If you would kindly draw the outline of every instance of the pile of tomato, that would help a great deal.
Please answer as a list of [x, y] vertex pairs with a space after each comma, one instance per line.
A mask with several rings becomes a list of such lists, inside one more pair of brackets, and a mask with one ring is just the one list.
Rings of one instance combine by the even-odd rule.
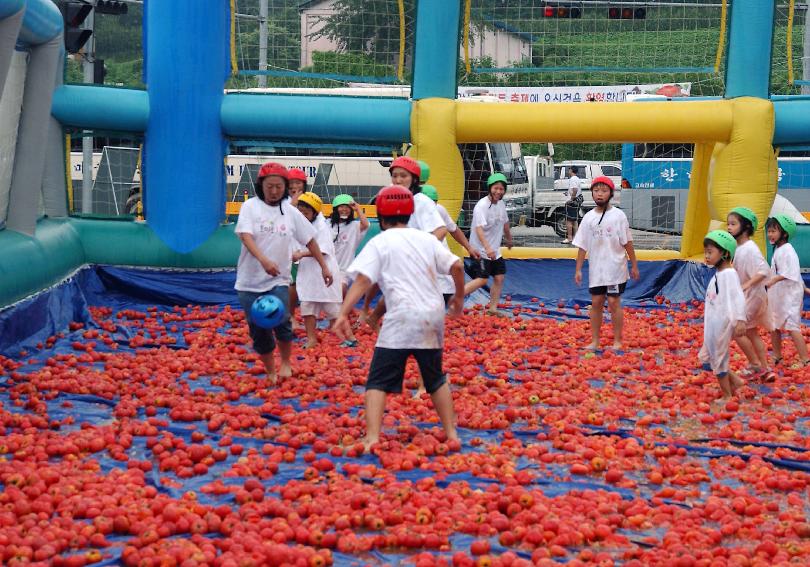
[[[506, 305], [510, 318], [493, 318], [474, 308], [447, 324], [444, 364], [452, 388], [462, 443], [445, 439], [428, 396], [416, 396], [417, 366], [409, 365], [404, 394], [388, 398], [383, 441], [368, 455], [362, 455], [364, 383], [376, 336], [361, 328], [358, 348], [340, 348], [338, 339], [322, 330], [320, 347], [294, 351], [294, 377], [270, 388], [250, 347], [243, 312], [227, 307], [91, 308], [92, 319], [76, 323], [28, 351], [0, 358], [0, 561], [6, 565], [31, 564], [77, 566], [99, 563], [151, 566], [328, 565], [332, 564], [501, 565], [807, 565], [810, 561], [810, 524], [807, 519], [810, 484], [810, 370], [781, 367], [773, 384], [750, 383], [734, 401], [720, 401], [715, 377], [699, 368], [696, 355], [702, 338], [702, 305], [658, 303], [625, 312], [626, 352], [585, 353], [589, 332], [584, 308], [573, 307], [568, 318], [537, 301]], [[741, 352], [733, 351], [732, 367], [745, 367]], [[786, 359], [795, 356], [786, 342]]]

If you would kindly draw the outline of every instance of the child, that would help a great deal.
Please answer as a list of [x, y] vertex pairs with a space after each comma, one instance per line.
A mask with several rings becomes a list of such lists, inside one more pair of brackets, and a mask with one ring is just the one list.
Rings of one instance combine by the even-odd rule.
[[[288, 176], [289, 188], [289, 195], [290, 203], [293, 207], [297, 207], [298, 200], [301, 194], [307, 191], [307, 177], [303, 170], [295, 168], [289, 170]], [[291, 266], [291, 280], [289, 288], [289, 298], [290, 296], [289, 310], [293, 331], [297, 330], [299, 327], [295, 317], [295, 309], [298, 304], [298, 297], [296, 285], [297, 273], [299, 265], [297, 261]], [[333, 275], [337, 278], [337, 273]]]
[[272, 330], [263, 329], [253, 324], [250, 318], [250, 308], [257, 297], [271, 293], [287, 304], [293, 245], [306, 246], [320, 269], [320, 275], [327, 287], [332, 284], [332, 274], [326, 264], [315, 237], [315, 230], [299, 211], [288, 204], [288, 171], [282, 164], [268, 162], [261, 167], [255, 185], [256, 196], [246, 201], [241, 208], [235, 230], [242, 243], [242, 247], [238, 261], [235, 287], [241, 304], [247, 315], [250, 334], [254, 348], [265, 367], [270, 384], [276, 384], [276, 372], [273, 353], [278, 339], [281, 362], [279, 375], [284, 378], [292, 375], [290, 358], [293, 336], [289, 317], [279, 326]]
[[369, 241], [349, 268], [349, 273], [355, 280], [347, 295], [335, 326], [336, 333], [344, 337], [350, 332], [348, 317], [353, 307], [371, 285], [377, 282], [387, 299], [388, 307], [385, 323], [379, 335], [367, 378], [365, 401], [366, 436], [362, 443], [367, 450], [379, 441], [387, 393], [401, 393], [407, 359], [413, 355], [417, 362], [427, 390], [431, 397], [448, 439], [458, 441], [452, 397], [442, 366], [445, 312], [437, 278], [438, 274], [452, 274], [456, 290], [449, 306], [449, 313], [452, 318], [461, 312], [463, 301], [463, 270], [461, 261], [446, 249], [430, 234], [408, 227], [408, 222], [414, 211], [414, 197], [408, 189], [398, 186], [382, 188], [376, 199], [377, 212], [382, 232]]
[[348, 279], [346, 275], [346, 271], [355, 258], [357, 248], [362, 241], [370, 225], [362, 209], [350, 195], [343, 194], [335, 197], [332, 202], [331, 227], [336, 258], [341, 272], [342, 292], [344, 298], [348, 287]]
[[500, 249], [502, 240], [505, 236], [507, 248], [511, 249], [513, 244], [508, 215], [502, 199], [507, 189], [507, 179], [502, 173], [494, 173], [487, 178], [488, 195], [478, 201], [473, 210], [470, 237], [471, 246], [479, 253], [479, 259], [473, 263], [470, 275], [472, 279], [465, 287], [465, 296], [487, 284], [489, 278], [493, 277], [493, 284], [490, 290], [490, 303], [486, 313], [497, 316], [506, 316], [497, 309], [505, 278], [506, 264], [501, 255]]
[[[409, 188], [414, 198], [414, 210], [408, 223], [408, 227], [432, 233], [440, 241], [446, 236], [447, 230], [433, 203], [429, 198], [422, 194], [420, 184], [421, 168], [416, 160], [407, 156], [402, 156], [393, 160], [389, 170], [392, 184]], [[378, 321], [385, 312], [385, 303], [384, 298], [380, 298], [372, 314], [368, 313], [371, 300], [375, 297], [378, 291], [378, 285], [370, 288], [366, 296], [360, 320], [365, 320], [373, 330], [379, 331]]]
[[578, 229], [579, 216], [579, 212], [583, 199], [581, 185], [581, 181], [578, 175], [578, 169], [575, 165], [570, 168], [570, 174], [567, 195], [568, 199], [565, 204], [566, 224], [566, 231], [567, 235], [563, 243], [566, 244], [572, 243]]
[[704, 321], [704, 342], [700, 350], [699, 358], [704, 364], [708, 364], [717, 377], [724, 398], [729, 399], [744, 383], [729, 367], [729, 355], [732, 336], [741, 337], [745, 332], [746, 315], [745, 310], [745, 298], [737, 272], [730, 267], [737, 245], [733, 237], [727, 232], [720, 230], [708, 232], [704, 240], [704, 252], [706, 264], [717, 269], [707, 287], [705, 302]]
[[769, 313], [765, 281], [770, 275], [770, 270], [759, 248], [751, 239], [758, 227], [758, 219], [751, 209], [744, 207], [733, 208], [727, 218], [727, 230], [735, 238], [737, 245], [733, 265], [740, 279], [745, 296], [746, 314], [746, 333], [735, 338], [738, 344], [749, 360], [749, 369], [744, 373], [769, 382], [775, 380], [775, 375], [769, 371], [766, 348], [759, 334], [760, 326], [769, 332], [773, 331], [771, 314]]
[[[422, 193], [427, 196], [433, 201], [449, 233], [469, 254], [474, 260], [480, 260], [480, 253], [472, 247], [462, 231], [452, 219], [443, 205], [438, 202], [439, 197], [437, 189], [433, 186], [427, 184], [422, 186]], [[440, 277], [440, 286], [445, 299], [446, 305], [454, 292], [454, 286], [452, 279], [449, 275], [444, 275]], [[442, 241], [443, 246], [449, 250], [449, 247], [446, 236]]]
[[594, 179], [591, 186], [592, 196], [596, 206], [584, 216], [572, 244], [579, 248], [575, 267], [575, 284], [580, 285], [582, 281], [582, 267], [587, 253], [589, 260], [589, 289], [592, 299], [590, 318], [592, 340], [587, 349], [598, 350], [605, 300], [606, 295], [611, 316], [614, 334], [613, 349], [622, 351], [623, 315], [621, 296], [625, 290], [628, 278], [627, 259], [631, 261], [631, 274], [634, 280], [639, 278], [638, 267], [628, 221], [623, 211], [612, 206], [610, 201], [614, 193], [614, 183], [609, 177], [601, 176]]
[[[331, 325], [339, 313], [343, 290], [338, 286], [325, 286], [318, 277], [316, 263], [307, 251], [298, 251], [293, 254], [293, 259], [300, 261], [297, 290], [301, 301], [301, 310], [307, 335], [307, 342], [303, 348], [308, 349], [318, 345], [316, 330], [316, 319], [323, 310]], [[311, 224], [315, 230], [315, 238], [324, 256], [327, 265], [332, 273], [338, 273], [339, 268], [335, 257], [331, 231], [321, 213], [322, 201], [315, 193], [305, 192], [298, 198], [298, 209]], [[343, 346], [356, 346], [356, 340], [351, 335]]]
[[801, 276], [799, 258], [793, 247], [788, 241], [796, 232], [796, 223], [790, 217], [780, 214], [768, 219], [766, 223], [766, 232], [768, 240], [775, 248], [771, 263], [773, 275], [766, 285], [769, 304], [773, 317], [772, 345], [774, 353], [774, 365], [782, 362], [782, 331], [788, 331], [795, 345], [799, 360], [792, 368], [797, 369], [807, 365], [810, 361], [806, 345], [801, 332], [801, 311], [803, 303], [804, 286]]

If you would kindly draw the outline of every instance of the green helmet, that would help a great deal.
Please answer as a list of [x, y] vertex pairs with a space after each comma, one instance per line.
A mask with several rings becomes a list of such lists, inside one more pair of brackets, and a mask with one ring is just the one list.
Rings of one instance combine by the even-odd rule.
[[729, 253], [729, 257], [733, 259], [737, 246], [735, 238], [726, 231], [722, 230], [713, 230], [706, 235], [704, 240], [709, 240], [715, 243], [719, 247]]
[[758, 220], [754, 212], [750, 208], [744, 207], [736, 207], [731, 210], [729, 214], [734, 213], [747, 220], [751, 223], [754, 232], [756, 232], [758, 225]]
[[419, 178], [420, 183], [427, 183], [430, 177], [430, 168], [427, 162], [421, 160], [417, 160], [420, 167], [420, 180]]
[[353, 197], [347, 194], [340, 194], [333, 199], [332, 204], [333, 209], [341, 205], [350, 205], [354, 202]]
[[421, 188], [421, 192], [435, 202], [437, 202], [439, 197], [437, 189], [434, 186], [425, 184]]
[[795, 235], [797, 228], [796, 222], [788, 216], [783, 214], [778, 214], [768, 219], [768, 225], [772, 221], [778, 224], [787, 235], [788, 239], [792, 238]]
[[487, 180], [487, 188], [491, 187], [494, 183], [502, 182], [506, 188], [508, 185], [507, 179], [504, 174], [500, 173], [494, 173], [489, 176]]

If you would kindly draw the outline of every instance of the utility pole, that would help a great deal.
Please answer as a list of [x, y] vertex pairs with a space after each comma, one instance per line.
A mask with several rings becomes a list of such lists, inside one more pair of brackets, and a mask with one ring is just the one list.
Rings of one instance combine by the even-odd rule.
[[[267, 20], [268, 16], [268, 0], [260, 0], [259, 5], [259, 71], [267, 71], [267, 54], [268, 32]], [[258, 86], [265, 89], [267, 82], [267, 76], [262, 74], [258, 76]]]
[[[92, 136], [92, 131], [85, 130], [82, 139], [83, 156], [82, 165], [82, 207], [81, 209], [83, 214], [91, 214], [93, 210], [92, 196], [93, 184], [92, 174], [93, 172], [93, 151], [94, 139]], [[95, 40], [95, 33], [90, 37], [85, 47], [83, 55], [83, 83], [88, 84], [92, 84], [94, 80]], [[85, 21], [85, 29], [94, 30], [94, 11], [91, 11]]]

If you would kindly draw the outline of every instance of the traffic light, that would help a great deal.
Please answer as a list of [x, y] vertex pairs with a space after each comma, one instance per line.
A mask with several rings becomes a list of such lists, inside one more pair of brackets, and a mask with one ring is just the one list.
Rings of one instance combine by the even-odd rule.
[[556, 4], [546, 4], [544, 8], [543, 14], [545, 18], [581, 18], [582, 14], [582, 8], [575, 6]]
[[88, 29], [82, 29], [81, 25], [93, 9], [93, 5], [84, 0], [66, 0], [59, 5], [63, 16], [64, 26], [64, 38], [65, 48], [68, 53], [78, 53], [91, 36], [93, 32]]
[[128, 5], [124, 2], [116, 0], [98, 0], [96, 7], [96, 12], [100, 14], [120, 15], [127, 14], [128, 10]]
[[641, 7], [637, 8], [625, 6], [618, 6], [608, 8], [608, 19], [646, 19], [646, 8]]

